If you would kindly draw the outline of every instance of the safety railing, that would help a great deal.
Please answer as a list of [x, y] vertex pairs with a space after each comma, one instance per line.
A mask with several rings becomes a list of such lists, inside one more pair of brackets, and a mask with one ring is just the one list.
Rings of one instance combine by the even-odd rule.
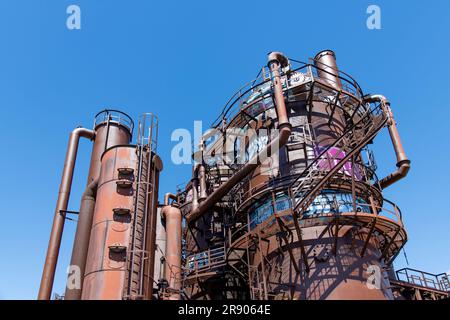
[[[317, 196], [304, 213], [302, 218], [307, 219], [328, 217], [352, 213], [357, 217], [359, 213], [387, 219], [393, 222], [399, 227], [403, 227], [402, 213], [399, 207], [394, 203], [387, 199], [383, 199], [383, 205], [372, 205], [361, 199], [351, 200], [351, 194], [344, 193], [333, 190], [326, 190]], [[292, 204], [291, 199], [287, 196], [279, 196], [274, 198], [266, 198], [265, 202], [261, 202], [259, 207], [250, 213], [246, 222], [232, 232], [230, 239], [231, 243], [248, 233], [263, 225], [263, 229], [267, 231], [268, 229], [276, 224], [275, 218], [275, 214], [284, 213], [283, 221], [292, 221], [292, 217], [288, 213], [292, 208]]]
[[[242, 86], [227, 102], [219, 115], [213, 122], [211, 127], [218, 128], [222, 125], [224, 119], [233, 119], [243, 108], [247, 109], [258, 102], [264, 102], [265, 99], [270, 98], [272, 90], [270, 77], [265, 77], [264, 74], [269, 74], [269, 70], [263, 69], [267, 71], [259, 74], [256, 78]], [[289, 60], [297, 65], [290, 67], [288, 71], [281, 74], [283, 87], [283, 92], [293, 88], [294, 86], [289, 85], [288, 77], [293, 74], [298, 73], [302, 73], [305, 77], [305, 82], [300, 82], [296, 85], [302, 85], [308, 81], [312, 82], [316, 79], [321, 79], [319, 72], [331, 74], [330, 72], [314, 64], [311, 58], [309, 64], [292, 59]], [[358, 83], [349, 75], [343, 71], [337, 70], [338, 78], [341, 81], [342, 91], [353, 96], [357, 99], [363, 99], [363, 93]], [[273, 103], [268, 105], [273, 107]]]
[[[358, 98], [362, 98], [363, 96], [362, 90], [356, 80], [348, 74], [340, 70], [335, 70], [336, 74], [338, 75], [337, 80], [338, 78], [340, 82], [332, 80], [331, 81], [332, 77], [327, 79], [327, 81], [335, 85], [339, 85], [345, 92], [349, 93]], [[313, 78], [321, 78], [319, 72], [328, 74], [334, 76], [336, 75], [328, 71], [332, 67], [323, 65], [321, 66], [314, 63], [314, 59], [310, 58], [308, 65], [303, 62], [291, 59], [291, 61], [299, 64], [301, 66], [296, 69], [300, 69], [303, 66], [308, 66], [309, 73], [310, 77], [312, 75]]]
[[146, 146], [150, 147], [150, 150], [156, 153], [157, 149], [158, 131], [158, 117], [151, 113], [143, 113], [139, 118], [138, 131], [137, 144], [142, 146]]
[[[274, 191], [288, 188], [297, 178], [300, 173], [297, 168], [290, 168], [290, 174], [282, 177], [271, 178], [254, 186], [250, 187], [250, 182], [252, 177], [247, 178], [234, 188], [233, 193], [235, 195], [234, 200], [235, 211], [241, 211], [241, 206], [245, 203], [251, 203], [253, 198], [269, 191]], [[353, 176], [356, 182], [365, 182], [369, 181], [372, 185], [377, 185], [379, 180], [373, 168], [370, 164], [362, 163], [354, 163], [348, 162], [338, 172], [341, 180], [348, 180], [350, 184], [351, 177]], [[259, 175], [270, 175], [273, 169], [261, 170]], [[329, 163], [330, 159], [326, 159], [327, 163]]]
[[396, 271], [397, 279], [414, 285], [433, 289], [441, 291], [450, 291], [450, 277], [445, 273], [437, 274], [433, 274], [419, 270], [408, 268], [404, 268]]
[[103, 123], [111, 122], [119, 124], [127, 128], [130, 132], [131, 133], [133, 133], [134, 127], [134, 123], [130, 116], [123, 112], [118, 110], [108, 109], [104, 109], [106, 110], [101, 111], [95, 115], [94, 120], [94, 128]]
[[195, 253], [186, 257], [184, 271], [187, 276], [191, 276], [194, 275], [198, 276], [203, 273], [214, 270], [225, 265], [226, 263], [226, 251], [225, 246], [221, 246], [221, 247], [210, 249], [197, 253]]

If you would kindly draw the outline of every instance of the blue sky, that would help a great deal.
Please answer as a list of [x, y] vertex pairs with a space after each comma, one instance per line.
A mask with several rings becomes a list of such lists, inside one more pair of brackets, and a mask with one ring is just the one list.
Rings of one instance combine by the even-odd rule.
[[[207, 124], [217, 116], [223, 105], [238, 88], [255, 76], [269, 51], [282, 51], [291, 57], [304, 60], [323, 49], [334, 49], [339, 67], [356, 78], [366, 93], [381, 93], [389, 97], [406, 151], [413, 164], [408, 178], [386, 190], [385, 196], [400, 205], [410, 239], [405, 249], [411, 267], [437, 273], [450, 270], [450, 213], [447, 202], [450, 197], [449, 142], [449, 120], [450, 64], [446, 61], [450, 47], [450, 1], [320, 1], [253, 2], [237, 1], [202, 1], [96, 0], [0, 0], [0, 7], [0, 148], [2, 218], [0, 237], [2, 252], [0, 267], [0, 299], [34, 299], [37, 295], [69, 133], [78, 124], [91, 128], [94, 114], [105, 107], [120, 108], [135, 117], [144, 112], [154, 112], [160, 119], [159, 151], [165, 163], [160, 189], [162, 194], [174, 190], [176, 185], [187, 180], [191, 170], [189, 166], [177, 166], [170, 163], [171, 132], [178, 127], [193, 130], [194, 120], [203, 120]], [[86, 179], [90, 145], [83, 140], [80, 149], [69, 210], [78, 210], [79, 201]], [[69, 260], [75, 224], [69, 221], [66, 226], [54, 291], [63, 294], [66, 267]], [[376, 139], [374, 149], [381, 177], [395, 169], [395, 160], [387, 133]], [[382, 12], [382, 30], [366, 29], [366, 9], [370, 3], [380, 5]], [[66, 29], [66, 7], [71, 4], [79, 4], [82, 14], [82, 30]], [[407, 266], [402, 253], [395, 264], [397, 268]]]

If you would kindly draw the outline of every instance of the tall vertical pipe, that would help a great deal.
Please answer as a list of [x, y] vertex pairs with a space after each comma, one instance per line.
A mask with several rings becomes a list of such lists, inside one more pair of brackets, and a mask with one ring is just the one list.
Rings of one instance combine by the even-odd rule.
[[87, 255], [92, 224], [98, 183], [98, 179], [96, 179], [88, 185], [82, 197], [74, 241], [70, 266], [73, 267], [77, 267], [80, 275], [80, 287], [74, 288], [66, 286], [65, 296], [65, 300], [79, 300], [81, 297], [82, 289], [82, 285], [84, 277]]
[[271, 52], [268, 57], [268, 65], [270, 70], [272, 74], [272, 85], [274, 88], [274, 97], [276, 105], [276, 109], [278, 121], [278, 126], [280, 130], [284, 126], [291, 126], [288, 117], [283, 92], [281, 80], [280, 68], [288, 65], [288, 61], [286, 57], [282, 53], [278, 52]]
[[182, 215], [180, 209], [172, 205], [173, 206], [164, 206], [161, 213], [162, 213], [163, 219], [165, 219], [166, 233], [165, 268], [165, 277], [168, 283], [169, 289], [169, 294], [167, 298], [169, 300], [180, 300], [180, 295], [179, 291], [181, 287], [181, 256], [182, 244], [181, 240], [182, 232]]
[[50, 300], [55, 273], [61, 242], [65, 219], [64, 212], [67, 208], [69, 200], [77, 154], [79, 141], [81, 137], [87, 138], [93, 140], [95, 136], [95, 131], [84, 128], [76, 128], [70, 135], [59, 191], [57, 203], [54, 215], [53, 223], [44, 266], [38, 296], [39, 300]]

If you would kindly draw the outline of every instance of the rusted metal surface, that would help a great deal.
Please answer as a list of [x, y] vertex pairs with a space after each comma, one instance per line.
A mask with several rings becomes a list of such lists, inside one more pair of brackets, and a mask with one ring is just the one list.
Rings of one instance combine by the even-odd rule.
[[119, 188], [116, 182], [122, 179], [134, 181], [134, 174], [122, 177], [118, 168], [135, 168], [137, 159], [135, 146], [121, 146], [112, 148], [105, 152], [102, 158], [102, 163], [91, 233], [82, 294], [82, 300], [118, 300], [122, 299], [127, 267], [126, 263], [128, 247], [131, 231], [131, 218], [129, 214], [122, 215], [115, 213], [115, 208], [125, 208], [133, 211], [134, 188]]
[[168, 289], [167, 300], [179, 300], [180, 298], [181, 279], [182, 273], [181, 264], [182, 242], [181, 243], [182, 231], [182, 216], [179, 208], [172, 206], [164, 206], [161, 213], [165, 222], [165, 226], [167, 237], [166, 237], [165, 260], [165, 277], [168, 284]]
[[71, 267], [75, 266], [79, 268], [80, 281], [79, 282], [81, 286], [78, 288], [70, 288], [66, 287], [65, 295], [64, 296], [65, 300], [78, 300], [81, 298], [82, 288], [82, 283], [84, 279], [84, 275], [87, 256], [89, 246], [89, 242], [95, 206], [95, 201], [98, 184], [98, 178], [88, 185], [82, 197], [75, 236], [70, 265]]

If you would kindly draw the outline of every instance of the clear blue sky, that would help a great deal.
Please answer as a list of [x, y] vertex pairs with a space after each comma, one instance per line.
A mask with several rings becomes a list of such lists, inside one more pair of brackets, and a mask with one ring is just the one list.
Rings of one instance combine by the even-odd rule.
[[[450, 162], [449, 121], [450, 65], [447, 60], [450, 50], [450, 1], [294, 1], [286, 2], [208, 1], [90, 0], [0, 0], [0, 79], [1, 213], [0, 299], [34, 299], [37, 295], [69, 133], [77, 125], [91, 127], [94, 114], [104, 107], [120, 108], [135, 117], [144, 112], [153, 112], [160, 117], [159, 151], [165, 163], [160, 190], [161, 194], [174, 190], [176, 184], [186, 181], [191, 170], [189, 166], [176, 166], [170, 163], [171, 133], [176, 128], [193, 129], [193, 120], [204, 120], [206, 124], [215, 118], [223, 105], [239, 86], [254, 77], [269, 51], [279, 50], [294, 58], [305, 60], [324, 48], [336, 51], [339, 67], [357, 78], [366, 93], [382, 93], [390, 98], [405, 148], [412, 161], [412, 168], [407, 179], [386, 190], [386, 197], [394, 200], [401, 207], [410, 239], [406, 247], [410, 266], [436, 273], [450, 270], [450, 210], [448, 204], [450, 197]], [[85, 184], [90, 145], [83, 140], [80, 150], [69, 209], [78, 210], [81, 193]], [[63, 293], [65, 273], [72, 245], [74, 222], [67, 222], [55, 286], [55, 292]], [[375, 153], [381, 177], [395, 168], [395, 158], [385, 133], [376, 139]], [[66, 7], [71, 4], [80, 5], [82, 13], [82, 30], [71, 31], [66, 28]], [[369, 4], [378, 4], [382, 11], [382, 30], [367, 30], [366, 25], [366, 9]], [[395, 264], [397, 268], [407, 266], [402, 253]]]

